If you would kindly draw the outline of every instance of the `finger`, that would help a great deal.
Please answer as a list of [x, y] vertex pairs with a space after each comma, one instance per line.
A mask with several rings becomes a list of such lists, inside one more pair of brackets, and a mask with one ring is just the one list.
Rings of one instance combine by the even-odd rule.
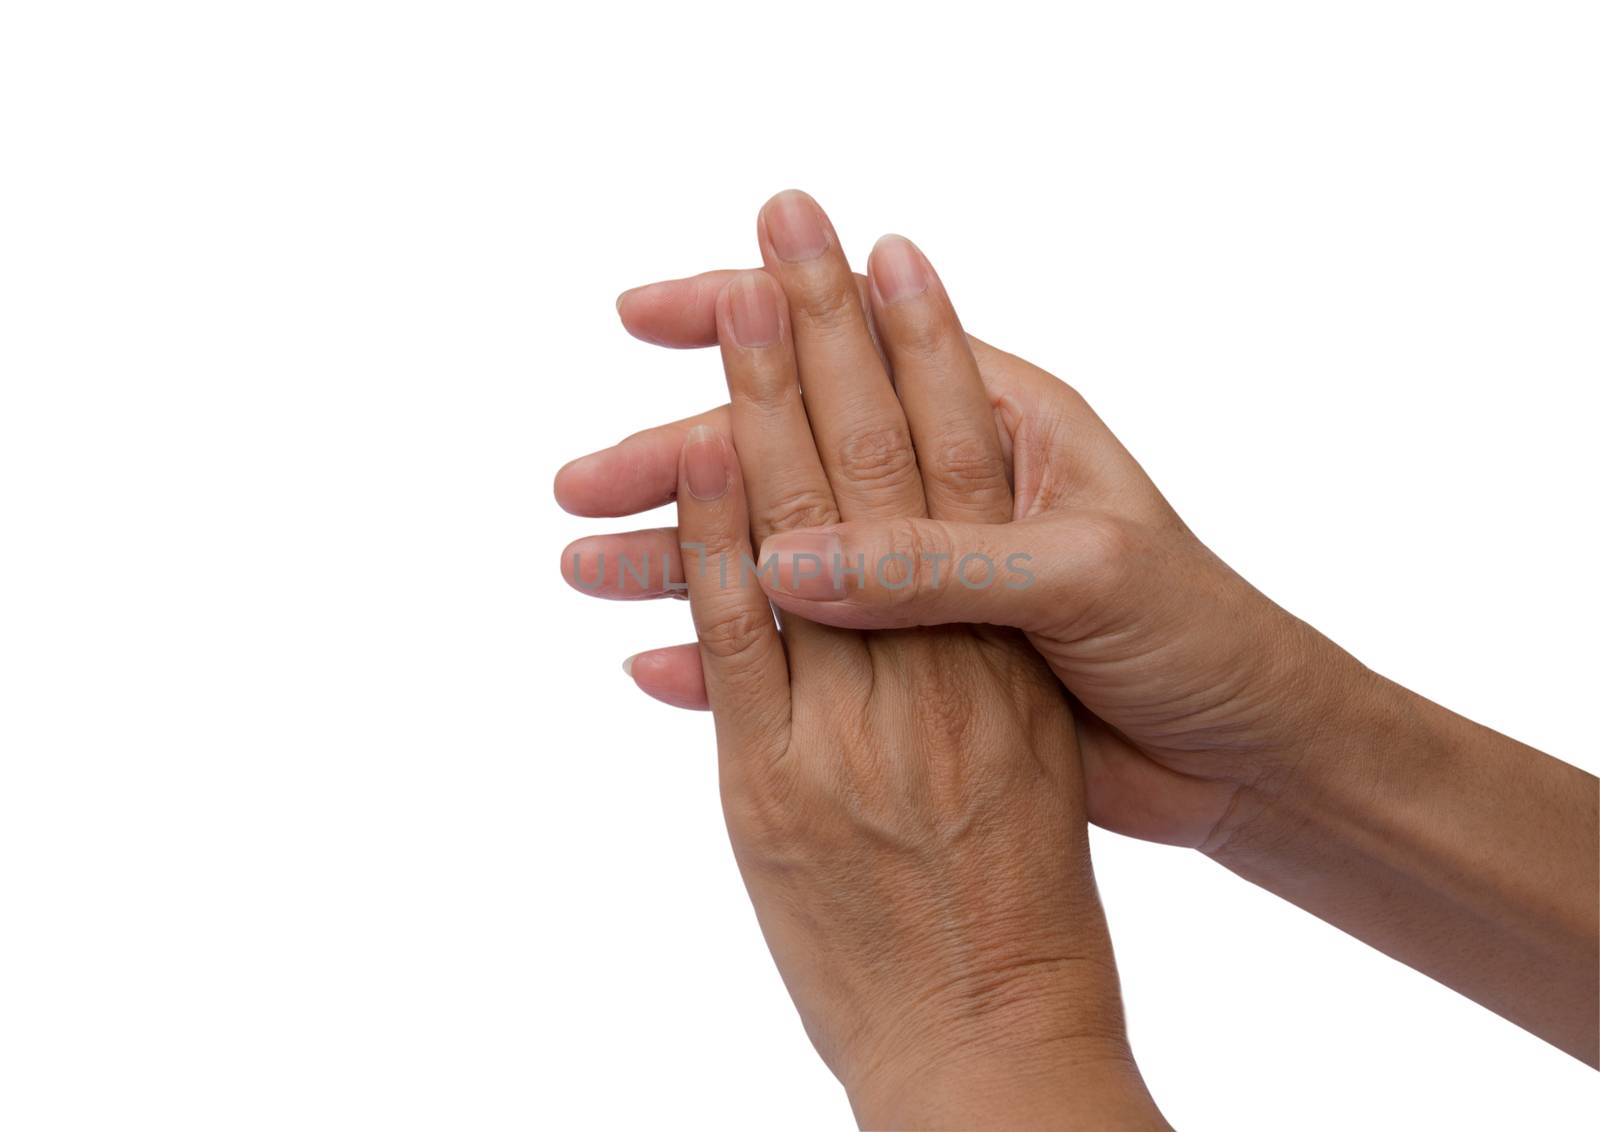
[[[836, 523], [840, 516], [803, 404], [783, 294], [775, 281], [762, 270], [736, 275], [718, 300], [717, 315], [723, 365], [731, 397], [732, 430], [747, 497], [754, 545], [776, 532]], [[805, 650], [810, 642], [834, 632], [797, 618], [784, 622], [791, 650]]]
[[[1087, 627], [1101, 600], [1129, 582], [1137, 549], [1136, 537], [1119, 522], [1099, 514], [1086, 512], [1004, 524], [970, 524], [921, 519], [845, 523], [817, 530], [774, 535], [762, 545], [761, 560], [775, 559], [775, 568], [760, 579], [775, 604], [792, 613], [824, 624], [857, 629], [964, 623], [994, 624], [1034, 631], [1053, 631], [1074, 618]], [[818, 557], [830, 562], [836, 558], [859, 569], [855, 576], [821, 575], [806, 566]]]
[[694, 427], [704, 425], [726, 433], [729, 427], [727, 405], [708, 412], [629, 436], [616, 445], [569, 462], [556, 475], [554, 488], [557, 501], [569, 513], [589, 517], [618, 517], [645, 511], [672, 502], [676, 495], [679, 456], [686, 437]]
[[869, 258], [870, 295], [902, 408], [909, 423], [931, 518], [996, 523], [1012, 519], [1012, 495], [993, 407], [952, 304], [929, 261], [909, 240], [893, 235], [881, 238]]
[[732, 270], [716, 270], [687, 278], [660, 282], [631, 289], [622, 293], [616, 301], [617, 310], [625, 328], [635, 337], [653, 344], [674, 348], [697, 348], [716, 344], [715, 304], [717, 296], [730, 279], [739, 272]]
[[709, 710], [709, 706], [698, 645], [693, 643], [640, 652], [624, 661], [623, 668], [639, 689], [654, 698], [669, 705], [689, 710]]
[[[625, 329], [635, 337], [653, 344], [680, 349], [717, 345], [716, 298], [721, 290], [738, 272], [724, 269], [704, 273], [690, 278], [653, 283], [625, 291], [617, 300], [617, 310]], [[870, 312], [866, 276], [855, 275], [860, 304]], [[873, 329], [869, 316], [869, 331]]]
[[839, 514], [815, 444], [804, 406], [781, 291], [766, 272], [756, 271], [739, 274], [720, 298], [717, 312], [724, 369], [731, 397], [731, 423], [750, 508], [752, 537], [757, 543], [774, 532], [836, 523]]
[[677, 530], [673, 527], [589, 536], [576, 540], [563, 551], [561, 566], [563, 578], [574, 588], [591, 596], [614, 600], [635, 600], [685, 596]]
[[809, 195], [791, 190], [776, 195], [763, 208], [757, 225], [764, 261], [786, 295], [801, 383], [812, 432], [841, 514], [846, 520], [925, 515], [922, 487], [905, 418], [867, 328], [863, 305], [831, 224]]
[[[692, 426], [702, 423], [726, 432], [729, 428], [726, 405], [705, 413], [633, 435], [617, 445], [570, 462], [558, 472], [554, 487], [558, 502], [567, 512], [588, 517], [616, 517], [639, 513], [672, 501], [676, 492], [677, 459], [684, 439]], [[1041, 387], [1060, 384], [1053, 377], [969, 336], [986, 382], [997, 402], [1019, 420], [1037, 395], [1031, 383], [1022, 381], [1018, 374]], [[709, 332], [703, 341], [676, 343], [680, 345], [715, 345], [715, 295], [705, 305]], [[682, 298], [667, 304], [687, 318], [694, 314]], [[671, 290], [687, 280], [650, 285]], [[726, 280], [739, 273], [728, 271], [711, 273]], [[857, 276], [862, 295], [866, 296], [867, 279]]]
[[789, 680], [784, 651], [768, 600], [745, 570], [752, 557], [743, 487], [732, 447], [720, 433], [700, 425], [687, 437], [679, 463], [678, 525], [685, 552], [685, 573], [709, 702], [715, 716], [721, 753], [732, 758], [759, 750], [774, 758], [785, 749], [790, 713]]

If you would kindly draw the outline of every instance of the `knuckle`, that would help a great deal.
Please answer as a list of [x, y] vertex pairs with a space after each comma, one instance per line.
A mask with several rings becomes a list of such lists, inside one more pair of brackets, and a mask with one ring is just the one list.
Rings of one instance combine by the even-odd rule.
[[728, 562], [736, 561], [743, 535], [744, 517], [731, 511], [719, 502], [705, 507], [706, 513], [695, 517], [692, 526], [686, 522], [680, 508], [679, 543], [680, 552], [693, 547], [696, 568], [703, 574], [709, 572], [720, 577]]
[[778, 494], [764, 504], [761, 518], [769, 531], [778, 532], [827, 525], [837, 520], [837, 513], [831, 498], [826, 492], [814, 487], [802, 486]]
[[730, 391], [735, 401], [742, 401], [760, 410], [769, 411], [785, 408], [798, 399], [799, 386], [792, 368], [774, 357], [762, 356], [744, 365], [728, 369]]
[[986, 495], [1009, 487], [1003, 458], [997, 446], [986, 442], [980, 437], [968, 434], [939, 443], [923, 468], [924, 476], [951, 495], [964, 496]]
[[768, 867], [781, 866], [794, 844], [797, 808], [793, 798], [794, 786], [790, 778], [764, 767], [759, 769], [748, 760], [734, 760], [735, 770], [722, 777], [722, 797], [725, 817], [735, 853], [744, 863]]
[[838, 465], [841, 472], [853, 481], [887, 487], [896, 487], [911, 481], [916, 476], [916, 462], [909, 434], [903, 425], [895, 424], [863, 428], [847, 435], [838, 448]]
[[1115, 516], [1102, 513], [1094, 513], [1080, 517], [1074, 526], [1074, 539], [1077, 543], [1081, 574], [1092, 590], [1103, 593], [1117, 589], [1126, 581], [1143, 549], [1143, 542], [1133, 525]]
[[843, 328], [864, 321], [856, 289], [852, 279], [836, 280], [830, 277], [815, 280], [795, 287], [789, 296], [793, 314], [802, 319], [814, 330], [829, 331]]
[[944, 356], [957, 341], [957, 329], [941, 310], [929, 309], [929, 304], [908, 303], [895, 312], [892, 326], [885, 335], [892, 350], [914, 360], [925, 360]]
[[726, 822], [734, 850], [742, 865], [782, 866], [794, 860], [792, 854], [803, 845], [795, 838], [805, 822], [807, 785], [804, 769], [806, 764], [791, 757], [794, 747], [786, 712], [772, 722], [765, 744], [765, 757], [746, 757], [750, 751], [726, 761], [718, 778]]
[[889, 524], [883, 562], [876, 567], [880, 574], [879, 581], [893, 600], [904, 603], [933, 588], [933, 577], [948, 575], [951, 553], [947, 539], [936, 529], [909, 519], [902, 519]]
[[763, 642], [767, 639], [772, 625], [771, 614], [766, 610], [740, 608], [718, 616], [700, 627], [698, 635], [701, 647], [710, 656], [721, 662], [742, 662], [753, 663]]

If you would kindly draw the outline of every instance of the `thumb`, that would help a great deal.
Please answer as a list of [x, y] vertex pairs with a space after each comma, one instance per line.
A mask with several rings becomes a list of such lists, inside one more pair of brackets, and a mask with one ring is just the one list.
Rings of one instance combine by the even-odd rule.
[[846, 628], [889, 628], [952, 623], [983, 623], [1044, 632], [1116, 585], [1132, 542], [1116, 519], [1097, 513], [1056, 512], [1032, 519], [993, 525], [914, 519], [850, 522], [771, 535], [759, 552], [759, 580], [774, 604], [811, 621]]

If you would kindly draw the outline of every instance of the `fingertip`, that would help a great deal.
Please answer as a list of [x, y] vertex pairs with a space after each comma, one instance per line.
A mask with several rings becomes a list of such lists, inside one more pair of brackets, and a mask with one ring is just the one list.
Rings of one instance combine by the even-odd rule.
[[613, 446], [580, 457], [569, 462], [557, 471], [553, 483], [554, 496], [559, 506], [568, 513], [582, 517], [600, 517], [608, 513], [604, 498], [616, 478], [615, 469], [610, 467], [610, 456], [618, 446]]
[[713, 309], [718, 339], [721, 340], [723, 336], [723, 329], [729, 323], [733, 290], [747, 272], [740, 271], [731, 275], [718, 286], [713, 305]]
[[586, 461], [591, 460], [594, 454], [590, 454], [570, 461], [557, 470], [553, 480], [553, 494], [559, 506], [570, 514], [579, 514], [579, 491], [578, 484], [583, 473], [581, 466]]
[[603, 583], [603, 567], [591, 584], [583, 578], [582, 568], [584, 561], [594, 559], [589, 552], [596, 540], [596, 536], [585, 536], [569, 543], [561, 552], [560, 571], [563, 580], [571, 587], [585, 593], [594, 594]]
[[653, 302], [650, 293], [660, 284], [651, 284], [625, 290], [615, 298], [615, 308], [619, 319], [626, 332], [631, 336], [652, 345], [670, 345], [661, 338], [660, 330], [655, 324], [661, 320], [656, 309], [659, 304]]
[[758, 236], [765, 249], [775, 254], [779, 260], [792, 264], [802, 264], [819, 258], [837, 242], [830, 221], [825, 212], [810, 194], [798, 189], [785, 189], [773, 195], [762, 207], [758, 215]]
[[890, 233], [883, 236], [876, 242], [868, 258], [868, 272], [874, 294], [880, 305], [888, 305], [925, 294], [933, 287], [934, 278], [931, 266], [926, 257], [916, 245], [904, 236]]
[[689, 644], [644, 651], [623, 661], [624, 670], [639, 690], [654, 699], [680, 709], [704, 711], [709, 709], [698, 645]]
[[784, 339], [784, 304], [780, 287], [764, 270], [742, 271], [728, 281], [719, 293], [717, 301], [717, 320], [719, 340], [747, 349], [763, 349], [777, 344]]
[[633, 337], [648, 344], [671, 347], [675, 345], [671, 338], [670, 332], [673, 315], [661, 300], [671, 298], [662, 288], [670, 288], [670, 284], [656, 283], [628, 289], [617, 296], [615, 303], [618, 316], [625, 330]]
[[743, 272], [731, 276], [718, 287], [712, 308], [714, 330], [717, 343], [724, 348], [737, 341], [733, 331], [733, 293]]
[[714, 502], [721, 499], [727, 491], [730, 478], [730, 465], [727, 448], [720, 433], [714, 428], [701, 424], [692, 428], [686, 437], [681, 455], [682, 465], [681, 475], [690, 495], [701, 502]]
[[876, 254], [881, 250], [887, 247], [905, 245], [913, 248], [917, 247], [909, 238], [899, 233], [889, 232], [882, 235], [875, 241], [872, 251], [869, 255], [869, 264], [872, 256]]
[[771, 195], [763, 204], [759, 211], [761, 215], [765, 215], [770, 209], [776, 206], [786, 206], [792, 204], [804, 204], [821, 211], [820, 206], [812, 195], [804, 190], [793, 187], [788, 187], [780, 190]]

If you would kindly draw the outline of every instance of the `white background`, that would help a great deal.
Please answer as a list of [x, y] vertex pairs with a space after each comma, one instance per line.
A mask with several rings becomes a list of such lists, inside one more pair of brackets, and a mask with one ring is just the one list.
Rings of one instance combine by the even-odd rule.
[[[1011, 5], [296, 3], [9, 3], [0, 8], [0, 1124], [7, 1128], [845, 1127], [850, 1111], [795, 1020], [734, 871], [717, 805], [710, 720], [644, 700], [617, 667], [631, 651], [687, 639], [685, 605], [602, 605], [562, 586], [556, 555], [569, 538], [606, 527], [560, 513], [548, 485], [564, 460], [723, 398], [715, 357], [634, 343], [615, 324], [613, 295], [636, 282], [754, 262], [754, 212], [770, 193], [797, 184], [821, 199], [857, 261], [883, 230], [912, 235], [938, 264], [970, 329], [1077, 384], [1209, 544], [1266, 591], [1394, 679], [1594, 771], [1594, 454], [1600, 299], [1600, 30], [1590, 3]], [[1590, 1127], [1598, 1076], [1565, 1055], [1192, 854], [1096, 834], [1094, 845], [1140, 1063], [1169, 1118], [1189, 1129]]]

